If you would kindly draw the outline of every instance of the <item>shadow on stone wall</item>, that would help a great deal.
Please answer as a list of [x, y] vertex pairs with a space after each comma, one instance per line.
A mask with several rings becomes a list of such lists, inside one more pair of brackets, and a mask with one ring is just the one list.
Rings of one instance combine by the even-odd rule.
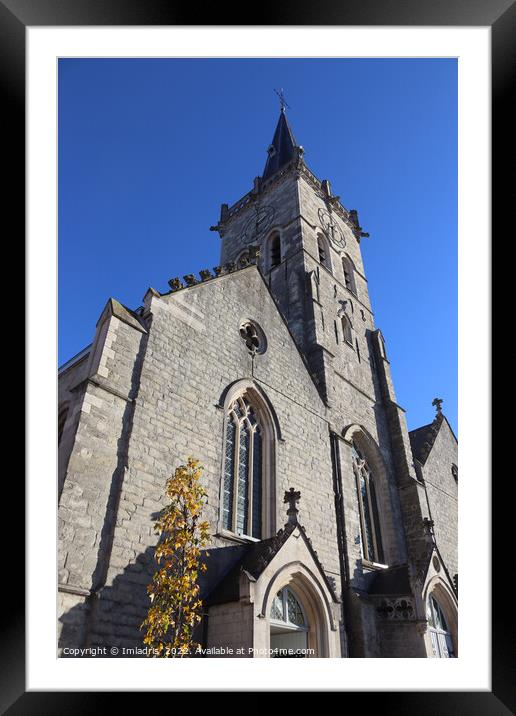
[[[128, 657], [136, 655], [122, 652], [126, 649], [143, 648], [144, 632], [139, 628], [146, 616], [150, 601], [147, 592], [147, 586], [152, 580], [152, 576], [157, 567], [154, 558], [154, 547], [149, 547], [138, 556], [110, 584], [106, 584], [97, 595], [91, 595], [62, 614], [59, 620], [62, 627], [58, 648], [82, 648], [107, 647], [107, 656]], [[110, 654], [109, 649], [116, 646], [120, 653]]]

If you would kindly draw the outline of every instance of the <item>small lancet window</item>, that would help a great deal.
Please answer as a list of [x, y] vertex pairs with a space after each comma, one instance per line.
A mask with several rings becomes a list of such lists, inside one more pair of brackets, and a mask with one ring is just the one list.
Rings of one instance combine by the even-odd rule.
[[223, 528], [240, 535], [251, 536], [259, 540], [262, 535], [262, 496], [263, 474], [262, 447], [262, 429], [256, 412], [246, 397], [240, 397], [231, 404], [227, 421], [225, 448], [222, 512]]
[[352, 346], [353, 344], [353, 335], [351, 321], [347, 315], [343, 315], [341, 321], [344, 340], [346, 342]]
[[354, 443], [352, 449], [353, 468], [355, 476], [358, 496], [363, 553], [364, 559], [372, 563], [384, 563], [384, 556], [380, 528], [374, 476], [366, 460]]
[[324, 240], [322, 236], [318, 235], [317, 239], [318, 249], [318, 259], [321, 264], [331, 271], [331, 268], [328, 249]]
[[342, 263], [344, 276], [344, 280], [346, 288], [356, 295], [356, 286], [354, 276], [354, 270], [351, 261], [348, 257], [344, 256], [342, 259]]
[[281, 240], [279, 234], [275, 233], [270, 239], [270, 267], [273, 268], [281, 263]]

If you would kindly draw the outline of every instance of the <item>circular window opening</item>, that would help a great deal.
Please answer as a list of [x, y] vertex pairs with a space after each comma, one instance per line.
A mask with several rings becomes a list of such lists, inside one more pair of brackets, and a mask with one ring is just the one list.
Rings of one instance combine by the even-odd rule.
[[261, 328], [254, 321], [246, 320], [241, 323], [239, 330], [240, 335], [245, 344], [248, 351], [252, 354], [262, 354], [266, 351], [267, 344], [265, 336]]

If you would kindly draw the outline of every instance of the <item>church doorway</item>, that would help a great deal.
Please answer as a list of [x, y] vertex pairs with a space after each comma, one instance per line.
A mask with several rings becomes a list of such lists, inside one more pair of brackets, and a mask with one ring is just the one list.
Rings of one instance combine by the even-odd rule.
[[455, 658], [452, 635], [445, 618], [444, 613], [440, 605], [433, 595], [429, 595], [427, 603], [427, 617], [434, 656], [437, 658]]
[[270, 645], [272, 658], [298, 658], [307, 656], [309, 626], [303, 609], [294, 591], [289, 587], [283, 587], [275, 596], [272, 605], [270, 615]]

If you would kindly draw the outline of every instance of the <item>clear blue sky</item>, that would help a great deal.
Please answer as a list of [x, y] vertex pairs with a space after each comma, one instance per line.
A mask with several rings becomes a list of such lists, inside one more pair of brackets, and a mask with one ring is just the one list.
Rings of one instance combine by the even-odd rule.
[[289, 120], [298, 143], [304, 145], [306, 162], [319, 179], [328, 178], [346, 208], [357, 208], [362, 227], [372, 236], [361, 243], [376, 324], [385, 335], [398, 401], [406, 410], [409, 430], [433, 420], [432, 400], [436, 396], [444, 399], [443, 410], [457, 432], [457, 65], [455, 59], [66, 59], [59, 61], [59, 363], [63, 363], [91, 342], [99, 314], [110, 295], [131, 308], [138, 307], [148, 286], [168, 291], [167, 279], [218, 264], [220, 238], [208, 228], [217, 222], [222, 201], [231, 204], [251, 188], [253, 176], [261, 175], [278, 116], [278, 99], [272, 88], [285, 88]]

